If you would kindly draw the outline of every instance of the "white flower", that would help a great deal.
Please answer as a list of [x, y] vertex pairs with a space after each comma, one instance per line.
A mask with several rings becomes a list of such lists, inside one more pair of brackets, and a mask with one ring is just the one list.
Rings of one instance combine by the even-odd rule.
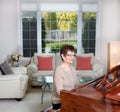
[[19, 61], [19, 59], [23, 56], [19, 54], [13, 54], [15, 55], [11, 55], [11, 60], [14, 61]]

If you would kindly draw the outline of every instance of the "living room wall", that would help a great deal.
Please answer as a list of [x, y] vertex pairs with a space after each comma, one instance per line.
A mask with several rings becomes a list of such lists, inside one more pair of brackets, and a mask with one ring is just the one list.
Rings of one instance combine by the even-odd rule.
[[[99, 34], [98, 42], [100, 42], [98, 47], [97, 50], [97, 54], [96, 56], [100, 59], [102, 64], [105, 66], [104, 72], [105, 74], [108, 68], [108, 43], [111, 41], [115, 41], [119, 40], [120, 41], [120, 4], [120, 0], [99, 0], [100, 3], [99, 12], [100, 17], [99, 18], [100, 25], [98, 34]], [[19, 41], [20, 37], [18, 27], [19, 29], [19, 2], [21, 1], [17, 0], [0, 0], [0, 62], [1, 62], [7, 58], [7, 57], [13, 53], [19, 53]]]
[[18, 0], [0, 0], [0, 62], [4, 61], [12, 52], [18, 52]]
[[100, 30], [99, 34], [100, 36], [100, 46], [99, 53], [100, 59], [105, 68], [104, 72], [105, 74], [108, 69], [108, 46], [109, 42], [114, 41], [120, 41], [120, 0], [101, 0], [100, 5]]

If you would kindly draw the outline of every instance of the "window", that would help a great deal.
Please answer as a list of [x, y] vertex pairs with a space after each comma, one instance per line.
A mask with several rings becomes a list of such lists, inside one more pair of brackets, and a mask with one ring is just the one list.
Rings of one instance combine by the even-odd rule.
[[33, 56], [34, 52], [37, 52], [37, 22], [36, 13], [34, 12], [24, 12], [23, 15], [22, 20], [22, 24], [23, 28], [22, 26], [23, 33], [22, 31], [23, 36], [22, 34], [23, 38], [23, 51], [24, 57], [29, 57]]
[[95, 54], [95, 49], [96, 35], [96, 13], [94, 12], [83, 12], [83, 17], [82, 15], [83, 19], [82, 17], [83, 22], [82, 37], [82, 42], [83, 52], [86, 53], [90, 53], [91, 52]]
[[77, 12], [42, 12], [42, 52], [54, 53], [58, 53], [60, 49], [61, 46], [65, 44], [70, 44], [75, 46], [76, 48], [77, 42], [77, 16], [78, 16]]
[[[91, 52], [95, 54], [96, 48], [96, 42], [97, 38], [96, 33], [96, 27], [97, 19], [96, 21], [97, 11], [97, 7], [96, 2], [94, 3], [84, 2], [86, 3], [82, 3], [81, 8], [79, 9], [76, 4], [65, 4], [67, 5], [62, 7], [57, 4], [42, 4], [41, 7], [37, 7], [40, 5], [30, 4], [24, 4], [22, 8], [22, 45], [21, 43], [23, 49], [22, 49], [24, 57], [32, 57], [35, 52], [44, 53], [58, 53], [60, 49], [61, 46], [65, 44], [70, 44], [74, 46], [76, 50], [76, 53], [89, 53]], [[44, 8], [48, 8], [49, 11], [43, 10]], [[66, 9], [71, 9], [68, 11], [64, 10]], [[72, 8], [67, 8], [65, 7], [74, 7]]]

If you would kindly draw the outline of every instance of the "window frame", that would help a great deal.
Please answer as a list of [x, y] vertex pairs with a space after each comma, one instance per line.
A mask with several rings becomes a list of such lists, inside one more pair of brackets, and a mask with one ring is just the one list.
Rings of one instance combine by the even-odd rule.
[[[81, 8], [79, 12], [78, 10], [78, 21], [80, 21], [76, 24], [78, 24], [77, 35], [77, 53], [80, 54], [82, 53], [81, 48], [82, 50], [82, 26], [81, 28], [82, 20], [82, 12], [85, 12], [83, 11], [82, 10]], [[38, 39], [37, 44], [37, 51], [38, 53], [42, 53], [42, 51], [41, 46], [42, 48], [41, 42], [41, 12], [43, 12], [39, 10], [38, 12], [37, 10], [37, 18], [40, 18], [38, 19], [37, 20], [37, 29], [40, 29], [40, 30], [37, 31], [37, 41]], [[96, 36], [95, 41], [96, 39], [95, 44], [96, 42], [95, 49], [95, 55], [98, 55], [98, 50], [97, 50], [99, 47], [100, 43], [98, 42], [99, 38], [98, 34], [99, 34], [98, 30], [99, 26], [99, 13], [97, 9], [96, 14]], [[21, 47], [20, 46], [19, 52], [20, 50], [23, 55], [23, 42], [22, 31], [23, 33], [22, 28], [22, 18], [21, 16], [20, 22], [21, 26], [20, 24], [21, 29], [20, 27], [21, 31], [20, 29], [20, 36], [19, 43]], [[24, 11], [23, 9], [22, 11]], [[78, 37], [79, 35], [79, 39]]]

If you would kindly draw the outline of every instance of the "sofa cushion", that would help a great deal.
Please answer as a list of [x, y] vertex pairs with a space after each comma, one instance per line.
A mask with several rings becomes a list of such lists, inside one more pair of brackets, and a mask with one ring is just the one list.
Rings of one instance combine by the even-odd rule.
[[0, 69], [3, 75], [8, 74], [13, 74], [13, 72], [8, 63], [6, 61], [4, 62], [0, 65]]
[[52, 56], [46, 57], [38, 56], [38, 70], [52, 70], [53, 69], [52, 64], [53, 57]]
[[87, 53], [85, 54], [76, 54], [76, 57], [73, 63], [73, 65], [76, 69], [77, 65], [77, 58], [78, 56], [87, 57], [91, 57], [91, 64], [92, 66], [95, 60], [94, 58], [95, 58], [93, 53]]
[[32, 74], [34, 76], [50, 76], [54, 74], [54, 70], [40, 70]]
[[92, 70], [77, 70], [76, 73], [79, 78], [82, 77], [92, 77], [90, 78], [95, 79], [99, 77], [100, 77], [98, 73]]
[[62, 62], [62, 60], [60, 54], [61, 53], [57, 53], [55, 56], [55, 68], [57, 68]]
[[50, 54], [44, 53], [34, 53], [33, 59], [33, 63], [37, 65], [38, 67], [38, 56], [44, 57], [48, 57], [52, 56], [53, 57], [52, 64], [53, 69], [55, 69], [55, 54], [49, 53]]
[[22, 66], [18, 67], [11, 67], [12, 70], [14, 74], [27, 74], [27, 70], [26, 67]]
[[76, 69], [79, 70], [91, 70], [92, 69], [91, 62], [91, 57], [90, 57], [76, 56], [78, 57], [76, 57], [77, 59], [77, 64]]
[[87, 57], [91, 57], [91, 64], [94, 63], [94, 54], [92, 53], [87, 53], [83, 54], [76, 54], [76, 58], [78, 56]]

